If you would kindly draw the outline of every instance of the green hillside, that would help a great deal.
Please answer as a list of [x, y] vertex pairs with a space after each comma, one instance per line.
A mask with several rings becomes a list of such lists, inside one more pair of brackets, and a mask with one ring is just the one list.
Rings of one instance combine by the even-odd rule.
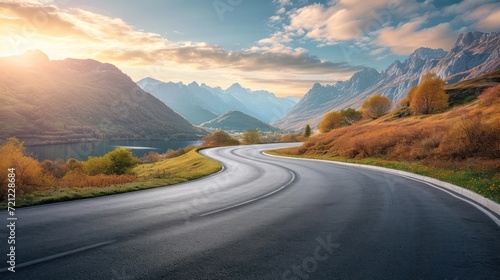
[[205, 128], [220, 129], [228, 131], [244, 131], [255, 130], [257, 129], [261, 131], [278, 131], [279, 129], [271, 126], [255, 118], [243, 113], [239, 111], [230, 111], [208, 122], [204, 123], [200, 126]]
[[199, 125], [203, 123], [211, 120], [219, 116], [219, 115], [211, 111], [201, 107], [196, 107], [193, 111], [193, 108], [188, 106], [178, 106], [176, 112], [183, 116], [193, 124], [195, 125]]

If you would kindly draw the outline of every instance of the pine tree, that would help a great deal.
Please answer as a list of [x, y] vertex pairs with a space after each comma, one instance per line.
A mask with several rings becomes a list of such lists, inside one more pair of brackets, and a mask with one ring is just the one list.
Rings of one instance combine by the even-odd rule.
[[311, 128], [309, 124], [307, 124], [304, 131], [304, 137], [306, 138], [310, 137], [312, 133]]

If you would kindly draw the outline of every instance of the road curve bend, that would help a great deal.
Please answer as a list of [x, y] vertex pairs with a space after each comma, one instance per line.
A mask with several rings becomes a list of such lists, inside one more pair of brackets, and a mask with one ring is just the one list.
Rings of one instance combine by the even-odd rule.
[[[206, 149], [200, 152], [221, 162], [225, 169], [216, 174], [197, 180], [176, 185], [123, 194], [18, 209], [16, 228], [16, 273], [7, 271], [7, 227], [0, 226], [1, 239], [0, 279], [310, 279], [500, 279], [500, 229], [493, 220], [472, 205], [424, 183], [379, 171], [339, 165], [326, 162], [264, 156], [263, 151], [298, 144], [269, 144]], [[6, 223], [8, 214], [2, 210], [0, 219]]]

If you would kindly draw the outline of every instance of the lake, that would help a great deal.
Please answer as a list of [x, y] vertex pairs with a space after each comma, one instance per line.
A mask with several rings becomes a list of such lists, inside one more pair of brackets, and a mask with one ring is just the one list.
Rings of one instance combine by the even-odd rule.
[[79, 160], [87, 160], [88, 156], [101, 156], [113, 150], [118, 147], [130, 148], [135, 157], [141, 157], [152, 151], [163, 153], [170, 149], [174, 150], [191, 145], [197, 146], [202, 143], [199, 141], [177, 141], [155, 140], [146, 140], [142, 141], [138, 140], [123, 140], [121, 141], [103, 141], [82, 143], [62, 144], [31, 146], [26, 147], [27, 152], [40, 161], [47, 159], [51, 160], [60, 159], [66, 160], [70, 158], [75, 158]]

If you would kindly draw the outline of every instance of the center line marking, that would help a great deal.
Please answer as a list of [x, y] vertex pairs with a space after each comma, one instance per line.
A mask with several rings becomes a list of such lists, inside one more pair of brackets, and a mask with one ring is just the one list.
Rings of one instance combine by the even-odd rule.
[[199, 217], [202, 217], [210, 215], [224, 211], [241, 206], [247, 204], [260, 200], [276, 193], [282, 190], [292, 183], [295, 179], [296, 178], [295, 174], [291, 171], [289, 170], [292, 176], [291, 180], [281, 187], [280, 188], [256, 198], [233, 205], [219, 209], [215, 210], [202, 214], [199, 215]]
[[[16, 269], [25, 267], [40, 263], [58, 258], [59, 258], [73, 254], [84, 251], [103, 246], [116, 242], [116, 240], [112, 240], [110, 241], [103, 242], [83, 247], [72, 250], [57, 254], [30, 261], [19, 264], [16, 264]], [[1, 270], [0, 268], [0, 273], [8, 271], [8, 268], [2, 268]]]

